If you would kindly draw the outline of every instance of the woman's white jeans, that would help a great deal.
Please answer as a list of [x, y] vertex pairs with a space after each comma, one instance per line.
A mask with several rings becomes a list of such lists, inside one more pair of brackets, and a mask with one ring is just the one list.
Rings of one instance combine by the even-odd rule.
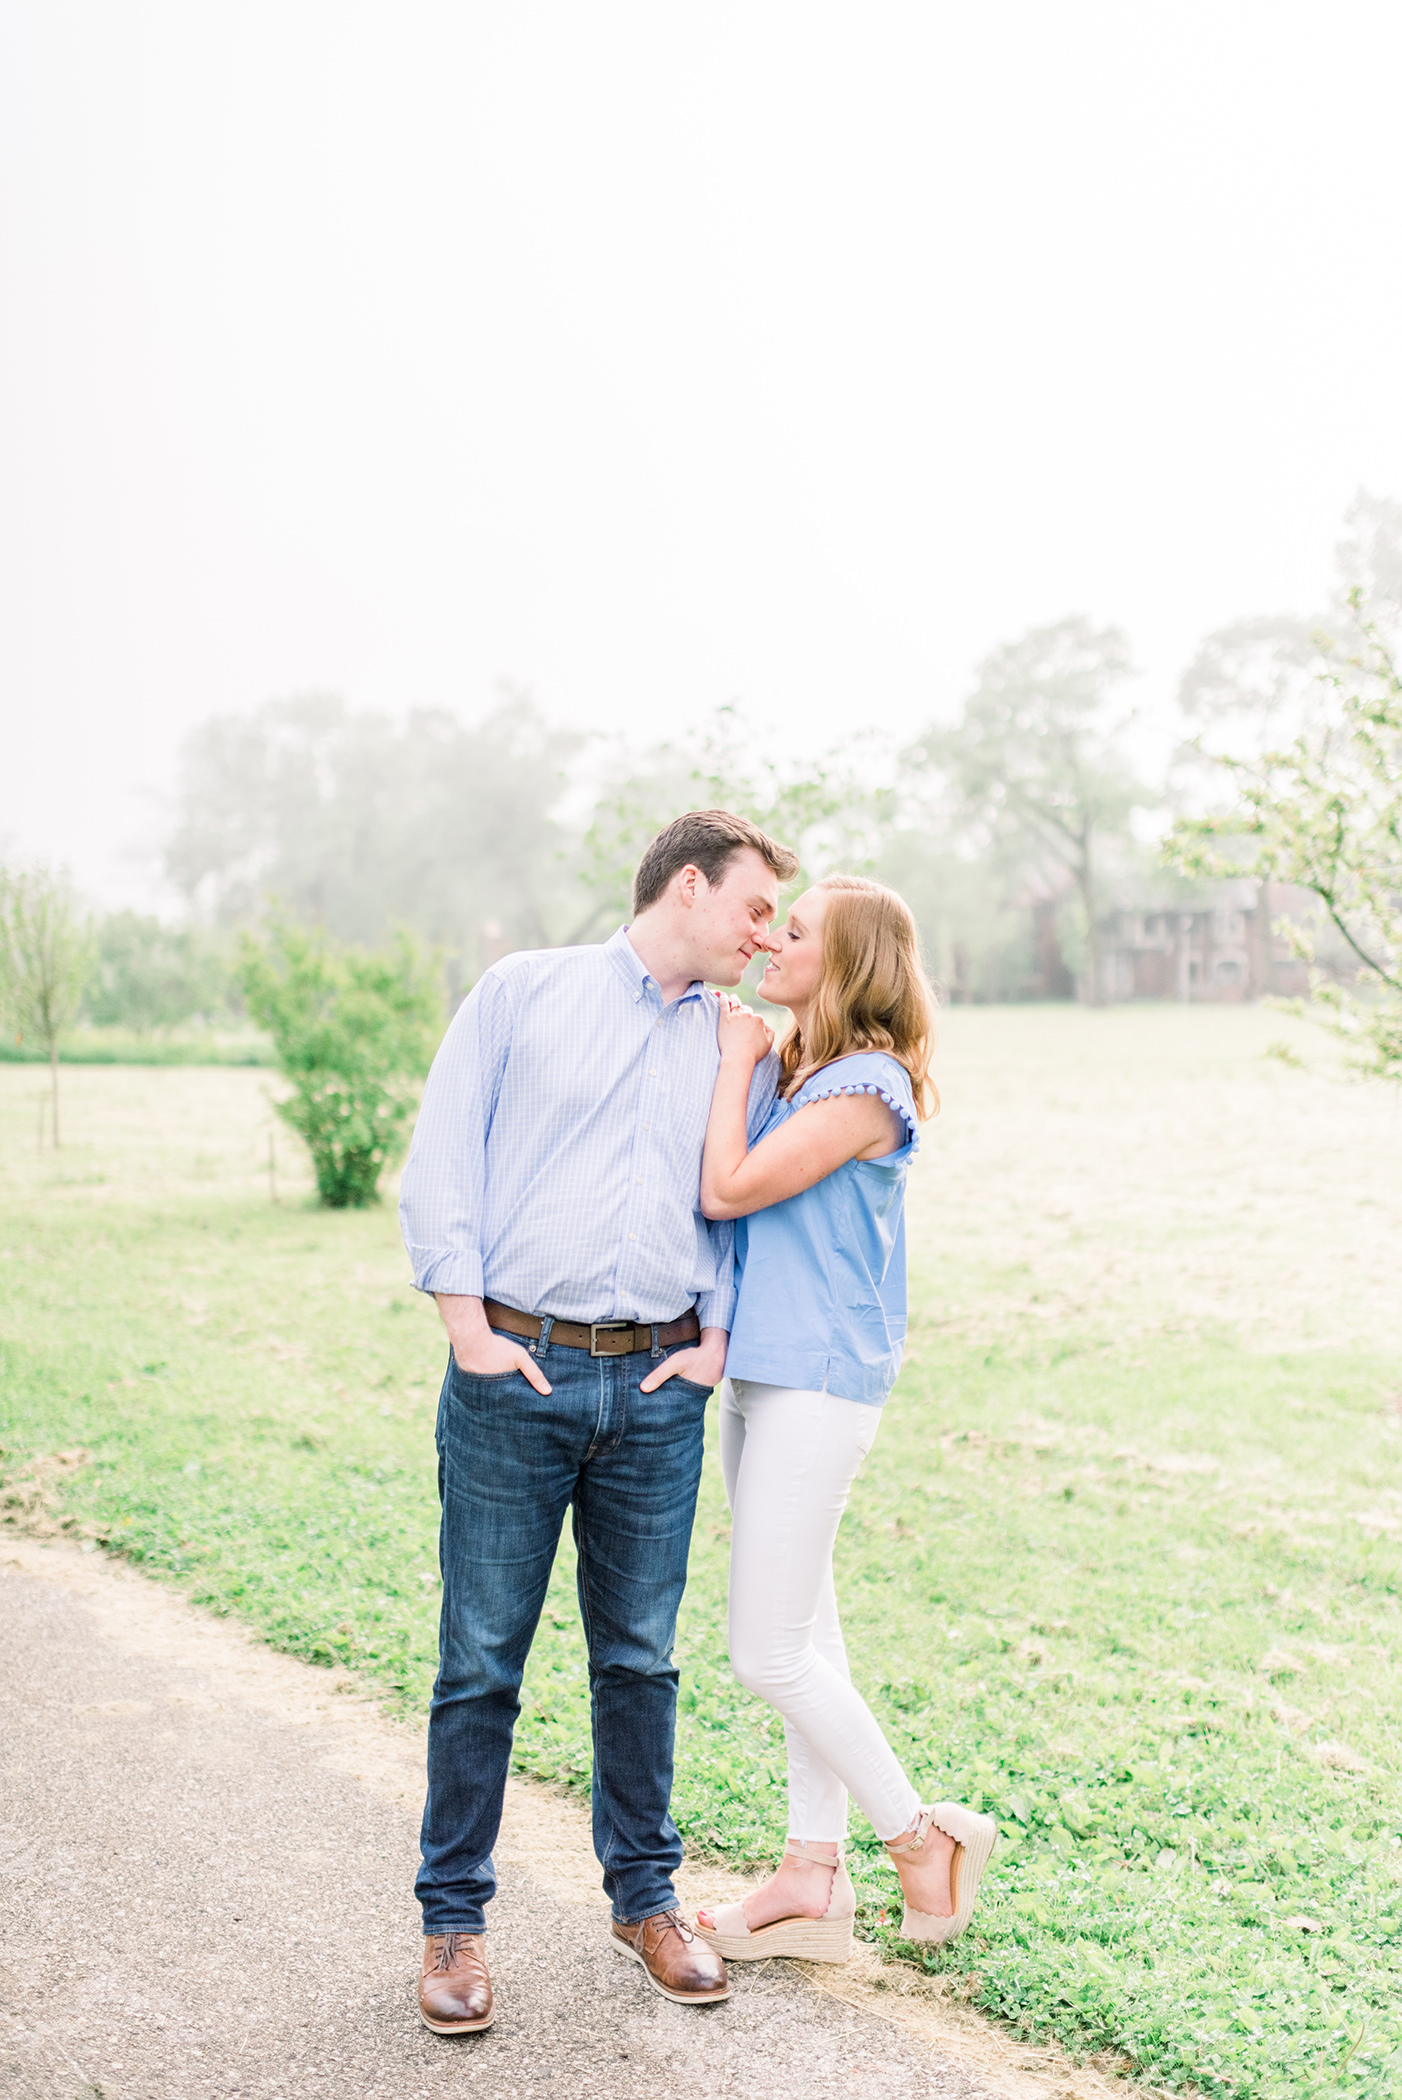
[[790, 1837], [821, 1843], [846, 1837], [848, 1796], [855, 1798], [880, 1839], [895, 1838], [911, 1826], [920, 1801], [866, 1703], [851, 1684], [835, 1596], [831, 1554], [850, 1487], [875, 1437], [880, 1409], [827, 1394], [727, 1378], [720, 1390], [721, 1455], [732, 1520], [729, 1613], [730, 1657], [738, 1681], [776, 1708], [784, 1718], [788, 1760]]

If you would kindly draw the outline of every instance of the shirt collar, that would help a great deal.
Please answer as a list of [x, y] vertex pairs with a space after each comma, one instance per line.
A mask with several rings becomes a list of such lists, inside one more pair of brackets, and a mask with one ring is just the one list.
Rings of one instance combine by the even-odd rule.
[[[622, 977], [635, 1003], [650, 989], [660, 999], [660, 989], [630, 941], [627, 926], [620, 926], [604, 945], [613, 965]], [[690, 984], [682, 996], [683, 1001], [703, 996], [704, 987], [699, 980]]]

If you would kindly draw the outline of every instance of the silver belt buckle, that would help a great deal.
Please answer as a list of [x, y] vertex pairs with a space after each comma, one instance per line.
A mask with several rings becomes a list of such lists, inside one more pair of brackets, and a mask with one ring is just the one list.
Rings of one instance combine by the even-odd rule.
[[632, 1331], [636, 1323], [626, 1319], [590, 1323], [590, 1357], [599, 1357], [626, 1353], [602, 1350], [597, 1345], [597, 1337], [601, 1333]]

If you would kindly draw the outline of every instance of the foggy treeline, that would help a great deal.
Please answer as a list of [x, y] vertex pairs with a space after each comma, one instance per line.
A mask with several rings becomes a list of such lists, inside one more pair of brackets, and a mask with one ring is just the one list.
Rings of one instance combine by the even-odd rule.
[[413, 711], [400, 723], [322, 695], [272, 702], [250, 716], [216, 717], [189, 736], [181, 760], [177, 820], [165, 853], [165, 873], [200, 923], [226, 928], [255, 919], [268, 899], [344, 941], [377, 944], [397, 925], [408, 925], [445, 953], [451, 971], [471, 979], [488, 951], [580, 941], [593, 932], [600, 902], [582, 885], [578, 827], [561, 817], [582, 740], [549, 727], [526, 698], [512, 695], [482, 724], [470, 727], [444, 712]]
[[1085, 957], [1091, 916], [1121, 882], [1154, 883], [1153, 847], [1133, 842], [1130, 815], [1155, 801], [1118, 750], [1112, 710], [1129, 665], [1123, 638], [1075, 619], [1037, 632], [988, 659], [958, 731], [933, 728], [904, 750], [870, 729], [841, 749], [808, 748], [766, 762], [762, 731], [738, 710], [724, 707], [693, 731], [629, 753], [619, 740], [564, 734], [522, 695], [512, 695], [478, 726], [423, 711], [397, 722], [323, 697], [296, 698], [205, 724], [187, 741], [165, 871], [187, 901], [191, 922], [214, 931], [249, 922], [267, 898], [343, 940], [377, 944], [399, 923], [412, 927], [441, 950], [450, 994], [460, 993], [494, 957], [513, 948], [603, 939], [627, 914], [630, 870], [654, 830], [686, 807], [720, 803], [751, 815], [801, 852], [806, 876], [846, 865], [895, 882], [917, 909], [934, 973], [962, 997], [1066, 996]]
[[[841, 866], [869, 872], [901, 889], [918, 915], [932, 972], [946, 998], [985, 1000], [1100, 996], [1104, 931], [1115, 911], [1190, 908], [1207, 892], [1162, 866], [1157, 842], [1173, 813], [1211, 797], [1213, 750], [1245, 754], [1293, 735], [1320, 690], [1312, 636], [1320, 620], [1251, 618], [1207, 637], [1180, 685], [1177, 724], [1151, 738], [1134, 711], [1135, 668], [1125, 635], [1076, 616], [1035, 630], [989, 653], [959, 711], [902, 747], [883, 734], [880, 695], [871, 696], [868, 727], [834, 750], [789, 727], [780, 747], [734, 707], [687, 733], [666, 734], [666, 694], [658, 694], [658, 737], [651, 749], [560, 728], [526, 694], [509, 689], [481, 723], [422, 709], [395, 720], [320, 694], [269, 702], [252, 714], [213, 717], [186, 739], [162, 867], [186, 911], [178, 925], [126, 911], [100, 919], [87, 1020], [146, 1029], [224, 1013], [233, 997], [227, 961], [234, 931], [275, 905], [343, 941], [373, 945], [407, 925], [440, 952], [450, 1003], [460, 997], [490, 961], [511, 949], [603, 939], [627, 914], [629, 874], [648, 836], [681, 809], [719, 803], [744, 811], [801, 852], [807, 877]], [[1348, 621], [1348, 590], [1360, 586], [1375, 617], [1402, 615], [1402, 507], [1360, 495], [1348, 516], [1336, 594], [1321, 621]]]

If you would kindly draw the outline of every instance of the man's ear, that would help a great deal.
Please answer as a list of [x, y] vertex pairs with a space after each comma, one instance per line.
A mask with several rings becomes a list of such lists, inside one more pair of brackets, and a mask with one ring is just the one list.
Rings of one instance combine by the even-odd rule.
[[701, 872], [694, 864], [687, 864], [678, 872], [676, 895], [679, 902], [686, 908], [692, 908], [697, 900], [698, 882], [702, 880]]

